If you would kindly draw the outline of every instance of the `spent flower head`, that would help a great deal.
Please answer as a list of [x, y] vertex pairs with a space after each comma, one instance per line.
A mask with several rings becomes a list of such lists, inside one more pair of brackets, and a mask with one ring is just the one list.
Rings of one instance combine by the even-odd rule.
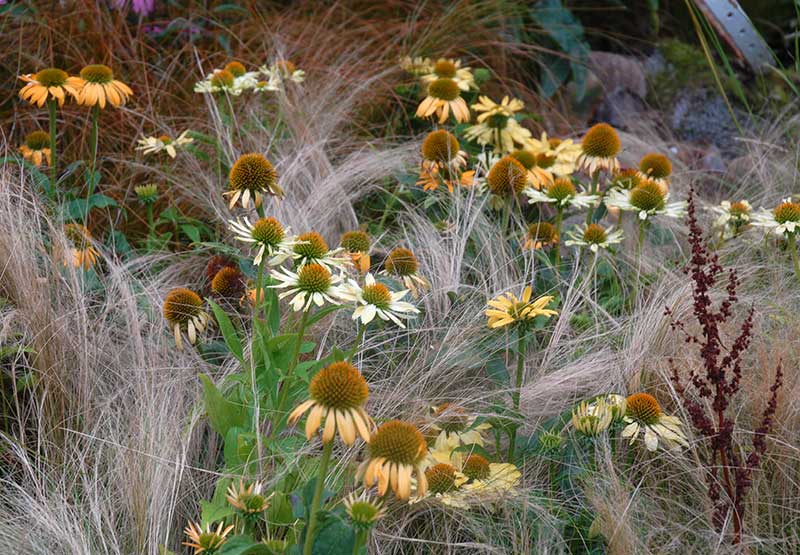
[[197, 293], [186, 288], [175, 288], [170, 291], [164, 299], [163, 314], [165, 319], [173, 331], [177, 347], [180, 351], [183, 347], [182, 334], [185, 329], [191, 345], [197, 342], [197, 334], [202, 332], [208, 324], [209, 316], [205, 311], [203, 301]]

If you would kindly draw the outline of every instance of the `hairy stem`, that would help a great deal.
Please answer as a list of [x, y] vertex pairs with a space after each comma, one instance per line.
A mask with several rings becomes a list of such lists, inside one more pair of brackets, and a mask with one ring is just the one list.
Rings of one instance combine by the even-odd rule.
[[333, 440], [324, 444], [323, 451], [320, 461], [312, 503], [310, 508], [309, 519], [306, 532], [304, 547], [304, 555], [311, 555], [313, 545], [315, 530], [317, 523], [317, 513], [320, 507], [327, 469], [329, 464], [333, 445]]

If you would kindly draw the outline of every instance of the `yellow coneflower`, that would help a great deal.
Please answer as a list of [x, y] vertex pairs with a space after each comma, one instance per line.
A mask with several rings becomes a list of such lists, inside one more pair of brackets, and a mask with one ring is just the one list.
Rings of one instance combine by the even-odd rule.
[[37, 167], [43, 165], [50, 166], [51, 149], [49, 148], [50, 142], [50, 135], [46, 132], [38, 130], [27, 134], [24, 142], [18, 149], [24, 159], [30, 162]]
[[521, 100], [504, 97], [499, 105], [486, 96], [480, 96], [478, 103], [472, 105], [473, 110], [479, 113], [476, 124], [468, 128], [465, 132], [466, 139], [474, 140], [481, 145], [492, 145], [496, 153], [505, 154], [514, 150], [516, 144], [523, 148], [531, 138], [531, 134], [529, 130], [521, 126], [515, 118], [515, 113], [523, 109], [524, 105]]
[[[467, 181], [463, 178], [462, 169], [466, 163], [466, 153], [460, 150], [460, 144], [454, 135], [446, 130], [435, 130], [427, 135], [422, 144], [421, 151], [423, 159], [419, 178], [417, 185], [423, 185], [423, 190], [435, 190], [439, 185], [439, 181], [444, 181], [451, 194], [457, 185], [463, 185]], [[463, 172], [471, 174], [475, 172]]]
[[606, 431], [613, 421], [613, 412], [606, 404], [605, 399], [601, 398], [591, 405], [583, 400], [578, 406], [573, 409], [571, 420], [574, 429], [584, 435], [590, 437], [595, 437]]
[[754, 225], [766, 228], [775, 235], [782, 236], [791, 236], [800, 230], [800, 203], [793, 202], [791, 198], [786, 198], [776, 207], [770, 211], [762, 209], [760, 212], [755, 214], [753, 219]]
[[146, 205], [152, 205], [158, 200], [158, 186], [153, 183], [147, 183], [149, 184], [139, 185], [134, 187], [134, 191], [139, 201]]
[[640, 179], [653, 181], [661, 187], [664, 192], [668, 191], [669, 182], [669, 178], [672, 172], [672, 162], [664, 155], [656, 153], [649, 153], [643, 156], [639, 164], [639, 169], [637, 174]]
[[474, 444], [483, 447], [484, 443], [483, 433], [492, 428], [488, 422], [476, 423], [476, 418], [467, 414], [463, 408], [448, 402], [438, 406], [432, 407], [432, 414], [433, 420], [430, 425], [430, 431], [436, 436], [435, 443], [439, 445], [439, 451], [445, 445], [440, 440], [446, 443], [454, 449], [461, 446]]
[[381, 500], [373, 498], [364, 488], [359, 495], [352, 491], [343, 501], [348, 518], [356, 529], [364, 531], [371, 529], [375, 524], [379, 520], [385, 516], [386, 510]]
[[560, 177], [548, 184], [543, 190], [538, 190], [531, 188], [527, 188], [524, 192], [529, 198], [529, 203], [533, 204], [540, 203], [549, 203], [553, 204], [558, 208], [574, 207], [583, 208], [591, 206], [598, 200], [598, 196], [577, 190], [571, 178], [567, 177]]
[[542, 296], [532, 301], [532, 288], [530, 285], [525, 287], [519, 300], [513, 293], [508, 292], [488, 301], [489, 308], [484, 312], [488, 319], [487, 325], [491, 328], [497, 328], [514, 324], [520, 324], [529, 323], [538, 316], [550, 317], [559, 314], [556, 310], [545, 308], [553, 301], [554, 296]]
[[412, 75], [416, 76], [420, 76], [431, 73], [433, 70], [433, 63], [428, 57], [417, 57], [405, 56], [400, 59], [399, 64], [400, 68]]
[[68, 95], [78, 99], [78, 91], [84, 82], [79, 78], [70, 76], [62, 70], [55, 68], [48, 68], [33, 74], [25, 74], [18, 77], [26, 83], [19, 92], [20, 98], [41, 107], [50, 99], [57, 101], [59, 106], [63, 106], [64, 102]]
[[537, 159], [537, 155], [531, 151], [526, 149], [519, 149], [511, 152], [510, 156], [522, 164], [527, 171], [529, 185], [537, 190], [541, 189], [550, 185], [553, 181], [554, 177], [552, 173], [538, 166]]
[[416, 497], [423, 497], [428, 489], [427, 480], [421, 466], [425, 458], [427, 447], [423, 434], [412, 424], [397, 420], [392, 420], [381, 425], [372, 436], [369, 443], [369, 458], [359, 465], [358, 475], [363, 477], [365, 487], [371, 487], [377, 482], [378, 495], [383, 496], [390, 487], [396, 496], [402, 500], [408, 500], [411, 494], [412, 478], [416, 475]]
[[274, 492], [267, 497], [262, 494], [263, 485], [259, 482], [253, 482], [246, 486], [244, 480], [240, 479], [238, 484], [231, 483], [227, 489], [226, 494], [226, 500], [232, 507], [241, 513], [248, 515], [252, 515], [262, 513], [268, 509], [270, 505], [270, 500]]
[[203, 300], [194, 292], [185, 288], [175, 288], [169, 292], [165, 298], [163, 308], [163, 315], [173, 331], [177, 347], [180, 351], [183, 347], [182, 332], [185, 327], [190, 344], [196, 343], [198, 333], [203, 331], [208, 323], [209, 316], [203, 309]]
[[291, 228], [284, 228], [278, 220], [272, 217], [261, 218], [253, 223], [246, 217], [241, 220], [229, 220], [229, 225], [238, 240], [252, 245], [257, 251], [252, 263], [257, 266], [261, 264], [265, 254], [268, 258], [268, 265], [273, 266], [279, 265], [294, 255], [292, 250], [298, 243], [298, 239], [290, 234]]
[[349, 256], [353, 265], [360, 273], [365, 274], [369, 271], [371, 261], [369, 253], [371, 242], [369, 235], [366, 232], [359, 230], [345, 232], [340, 239], [340, 245]]
[[286, 60], [277, 60], [268, 67], [263, 65], [260, 70], [269, 80], [269, 87], [273, 90], [279, 90], [283, 87], [285, 82], [290, 81], [296, 83], [302, 83], [305, 79], [305, 72], [297, 67], [292, 61]]
[[555, 226], [548, 222], [536, 222], [529, 224], [523, 245], [524, 249], [536, 250], [552, 246], [558, 244], [560, 239], [558, 232]]
[[610, 188], [629, 190], [639, 185], [642, 181], [639, 176], [639, 170], [635, 168], [622, 168], [613, 174], [610, 184]]
[[86, 271], [96, 264], [99, 254], [92, 244], [93, 237], [89, 230], [81, 224], [75, 223], [69, 223], [64, 225], [64, 232], [67, 239], [70, 244], [68, 255], [64, 261], [65, 266], [69, 264], [76, 268], [82, 267]]
[[649, 451], [656, 451], [660, 439], [669, 449], [678, 449], [682, 446], [688, 447], [688, 442], [682, 429], [681, 422], [677, 417], [665, 415], [656, 399], [647, 393], [635, 393], [627, 398], [624, 420], [627, 425], [622, 432], [622, 437], [629, 438], [631, 444], [637, 439], [639, 432], [643, 430], [645, 445]]
[[611, 173], [616, 172], [619, 168], [617, 157], [621, 149], [621, 144], [618, 134], [612, 126], [604, 123], [599, 123], [589, 129], [583, 138], [581, 144], [582, 151], [577, 161], [578, 166], [591, 175], [601, 170], [605, 170]]
[[452, 79], [459, 87], [462, 91], [477, 90], [478, 88], [475, 82], [475, 79], [469, 67], [461, 67], [461, 60], [453, 59], [440, 58], [430, 67], [430, 71], [427, 75], [423, 75], [420, 80], [425, 86], [436, 80], [441, 78]]
[[418, 298], [421, 289], [426, 289], [430, 287], [429, 282], [418, 274], [419, 263], [416, 257], [411, 250], [403, 247], [398, 247], [391, 251], [384, 262], [384, 267], [383, 274], [395, 277], [401, 279], [405, 287], [409, 290], [415, 298]]
[[451, 465], [447, 463], [437, 463], [425, 470], [425, 474], [429, 490], [433, 495], [447, 493], [457, 488], [459, 478], [457, 474], [457, 470]]
[[479, 500], [482, 496], [491, 495], [498, 495], [513, 490], [519, 482], [521, 474], [515, 465], [508, 463], [491, 463], [481, 455], [473, 453], [465, 458], [460, 472], [469, 480], [460, 487], [464, 490], [465, 496], [474, 496]]
[[204, 530], [199, 523], [195, 523], [189, 522], [184, 532], [188, 537], [188, 541], [181, 542], [182, 544], [193, 549], [195, 555], [205, 554], [210, 555], [217, 552], [226, 542], [228, 534], [235, 528], [232, 524], [226, 527], [221, 521], [214, 530], [212, 524], [208, 524]]
[[240, 77], [244, 75], [247, 71], [245, 65], [238, 61], [231, 61], [225, 65], [223, 69], [231, 73], [235, 77]]
[[228, 266], [220, 269], [213, 278], [211, 282], [210, 288], [213, 294], [224, 299], [238, 299], [243, 295], [246, 285], [246, 280], [245, 276], [239, 268], [234, 266]]
[[232, 94], [237, 97], [244, 90], [235, 86], [236, 78], [229, 70], [222, 70], [216, 70], [210, 74], [204, 79], [196, 83], [194, 87], [194, 92], [201, 93], [214, 93], [223, 92]]
[[256, 207], [260, 206], [264, 195], [271, 195], [283, 199], [284, 193], [278, 183], [278, 176], [273, 166], [263, 155], [255, 153], [241, 155], [234, 164], [229, 174], [229, 190], [222, 195], [230, 198], [228, 206], [231, 210], [241, 198], [242, 208], [249, 208], [251, 197]]
[[582, 151], [581, 145], [577, 144], [571, 139], [563, 139], [552, 137], [548, 137], [546, 132], [543, 132], [540, 139], [531, 139], [525, 147], [537, 155], [537, 166], [555, 176], [562, 177], [571, 175], [576, 169], [576, 162]]
[[113, 71], [107, 66], [100, 64], [94, 64], [84, 67], [79, 74], [82, 82], [77, 92], [77, 102], [82, 105], [89, 106], [98, 106], [103, 110], [107, 103], [115, 107], [123, 106], [134, 93], [124, 82], [114, 79]]
[[308, 389], [310, 399], [302, 403], [289, 415], [288, 422], [291, 426], [304, 414], [310, 410], [305, 427], [305, 433], [308, 441], [323, 427], [322, 442], [327, 443], [332, 441], [337, 432], [346, 445], [353, 445], [358, 434], [365, 442], [370, 442], [370, 435], [375, 426], [374, 422], [364, 409], [369, 391], [366, 381], [358, 370], [345, 360], [333, 363], [319, 371], [310, 382]]
[[417, 117], [424, 118], [437, 114], [440, 125], [447, 121], [451, 110], [457, 122], [465, 122], [469, 121], [470, 117], [469, 109], [465, 101], [461, 96], [461, 90], [456, 82], [452, 79], [444, 78], [433, 80], [428, 86], [427, 91], [427, 95], [420, 104], [416, 112]]
[[507, 197], [522, 192], [526, 187], [528, 183], [528, 173], [524, 166], [517, 160], [510, 156], [504, 156], [492, 166], [487, 176], [486, 182], [489, 189], [496, 196]]

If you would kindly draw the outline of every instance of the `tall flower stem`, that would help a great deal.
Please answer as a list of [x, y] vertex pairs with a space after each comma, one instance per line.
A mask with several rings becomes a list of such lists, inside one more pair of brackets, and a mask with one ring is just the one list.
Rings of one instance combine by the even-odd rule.
[[361, 551], [361, 547], [365, 545], [368, 538], [368, 532], [364, 531], [357, 531], [355, 535], [355, 542], [354, 540], [352, 555], [360, 555]]
[[798, 256], [796, 241], [797, 232], [793, 232], [788, 235], [788, 248], [791, 254], [794, 268], [795, 274], [798, 280], [800, 280], [800, 259]]
[[[518, 333], [518, 343], [517, 364], [515, 381], [515, 385], [512, 391], [512, 402], [515, 414], [519, 412], [521, 390], [524, 372], [524, 364], [526, 348], [526, 343], [525, 332], [521, 326]], [[513, 463], [516, 444], [517, 427], [516, 423], [511, 429], [509, 441], [507, 460]]]
[[48, 101], [49, 123], [50, 155], [50, 187], [49, 196], [51, 201], [55, 200], [56, 192], [56, 187], [58, 171], [57, 170], [57, 162], [58, 162], [56, 146], [56, 117], [57, 101], [53, 99]]
[[553, 249], [554, 249], [555, 266], [557, 270], [560, 268], [561, 257], [560, 250], [560, 238], [564, 207], [560, 203], [557, 207], [557, 211], [555, 225], [555, 233], [559, 240], [555, 242]]
[[367, 326], [363, 324], [359, 323], [358, 328], [357, 336], [353, 346], [348, 355], [347, 361], [351, 363], [360, 346], [362, 342], [365, 332]]
[[[592, 176], [592, 180], [591, 184], [590, 193], [592, 195], [596, 195], [598, 190], [600, 170], [596, 170]], [[590, 205], [588, 208], [586, 222], [587, 225], [592, 223], [594, 210], [594, 205]]]
[[90, 179], [88, 190], [87, 199], [93, 195], [96, 184], [99, 180], [95, 175], [97, 158], [98, 142], [98, 128], [99, 114], [100, 108], [97, 104], [92, 107], [92, 123], [90, 144], [91, 152]]
[[[292, 358], [285, 377], [281, 385], [281, 390], [276, 408], [276, 412], [280, 423], [283, 419], [283, 409], [287, 399], [289, 390], [291, 387], [291, 380], [293, 372], [298, 363], [302, 343], [309, 313], [307, 310], [304, 310], [300, 322], [298, 330], [298, 334]], [[280, 427], [276, 425], [273, 430], [273, 437]]]
[[[260, 410], [260, 394], [257, 382], [255, 354], [256, 350], [254, 344], [251, 344], [250, 377], [253, 400], [253, 429], [256, 439], [256, 453], [259, 466], [259, 473], [263, 470], [261, 464], [263, 449], [262, 437], [260, 431], [260, 423], [261, 419]], [[258, 320], [261, 296], [263, 295], [263, 283], [264, 269], [266, 265], [266, 257], [263, 257], [258, 267], [256, 282], [256, 297], [253, 308], [252, 320], [252, 324], [254, 331], [259, 325]], [[257, 335], [255, 331], [252, 334], [252, 342], [254, 343]]]
[[333, 441], [324, 443], [323, 452], [320, 460], [316, 483], [309, 514], [309, 518], [306, 531], [303, 555], [311, 555], [317, 521], [317, 514], [320, 507], [324, 485], [333, 445]]
[[508, 234], [508, 229], [510, 220], [511, 210], [511, 199], [505, 199], [503, 207], [503, 212], [502, 216], [501, 225], [502, 236], [505, 238]]

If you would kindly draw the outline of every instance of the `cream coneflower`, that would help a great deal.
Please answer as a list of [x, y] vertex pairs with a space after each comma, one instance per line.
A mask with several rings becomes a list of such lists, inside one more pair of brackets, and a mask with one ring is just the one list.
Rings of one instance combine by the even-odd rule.
[[353, 445], [358, 434], [365, 442], [370, 442], [370, 435], [376, 425], [364, 409], [369, 390], [365, 379], [353, 365], [345, 361], [333, 363], [319, 371], [310, 381], [308, 389], [310, 399], [302, 403], [289, 415], [288, 422], [292, 426], [304, 413], [309, 412], [305, 426], [305, 434], [309, 441], [323, 427], [322, 442], [327, 443], [333, 440], [337, 432], [346, 445]]
[[488, 422], [477, 423], [476, 418], [467, 414], [462, 407], [448, 403], [437, 406], [432, 407], [432, 420], [428, 428], [433, 438], [433, 446], [430, 451], [432, 458], [438, 462], [451, 462], [451, 454], [458, 448], [464, 445], [476, 445], [483, 447], [485, 443], [483, 433], [492, 428]]
[[238, 240], [252, 245], [256, 250], [256, 254], [253, 260], [253, 265], [260, 265], [265, 255], [268, 257], [268, 265], [273, 266], [279, 265], [294, 255], [292, 250], [298, 243], [298, 239], [290, 234], [290, 228], [284, 228], [278, 220], [272, 217], [260, 218], [252, 224], [246, 216], [240, 220], [229, 220], [228, 224]]
[[389, 290], [384, 284], [377, 282], [372, 274], [368, 273], [365, 278], [365, 283], [363, 287], [352, 279], [341, 288], [340, 298], [347, 301], [356, 302], [356, 307], [351, 318], [355, 320], [360, 320], [362, 324], [367, 325], [377, 316], [384, 321], [391, 321], [402, 328], [406, 328], [402, 320], [411, 318], [420, 311], [411, 304], [402, 300], [408, 292], [408, 290], [394, 292]]
[[571, 139], [561, 139], [553, 137], [548, 137], [546, 132], [543, 132], [540, 139], [530, 139], [525, 147], [537, 155], [537, 166], [551, 173], [555, 176], [568, 176], [575, 172], [576, 168], [576, 162], [582, 151], [581, 145], [577, 144]]
[[50, 137], [49, 133], [43, 131], [37, 130], [26, 135], [24, 143], [18, 149], [24, 159], [28, 161], [37, 167], [42, 165], [49, 166], [51, 161]]
[[632, 211], [637, 213], [640, 221], [644, 221], [654, 216], [661, 215], [676, 218], [683, 216], [685, 212], [686, 202], [668, 203], [669, 194], [664, 192], [660, 186], [652, 181], [646, 180], [630, 190], [613, 189], [606, 196], [605, 203], [608, 207], [615, 208], [625, 211]]
[[400, 58], [399, 65], [401, 69], [408, 73], [417, 77], [431, 73], [434, 65], [430, 58], [424, 57], [417, 57], [405, 56]]
[[489, 171], [486, 179], [486, 183], [490, 192], [495, 195], [502, 197], [508, 197], [521, 192], [528, 186], [528, 173], [524, 166], [517, 160], [509, 156], [504, 156], [493, 165]]
[[478, 88], [473, 75], [469, 67], [461, 67], [461, 61], [457, 59], [450, 59], [440, 58], [432, 66], [429, 73], [421, 77], [420, 80], [425, 86], [439, 79], [452, 79], [462, 91], [477, 90]]
[[351, 523], [357, 530], [366, 531], [370, 530], [375, 524], [375, 523], [386, 515], [386, 510], [381, 499], [375, 499], [366, 489], [362, 489], [361, 493], [352, 492], [342, 501], [345, 507], [345, 511]]
[[68, 253], [64, 261], [64, 265], [71, 265], [75, 268], [81, 267], [85, 270], [88, 270], [96, 264], [99, 254], [92, 244], [93, 238], [89, 230], [81, 224], [75, 223], [69, 223], [64, 225], [64, 232], [69, 244]]
[[537, 155], [530, 150], [524, 149], [518, 149], [510, 153], [511, 157], [520, 162], [527, 171], [529, 185], [535, 189], [541, 189], [553, 183], [554, 177], [551, 172], [538, 166], [537, 161]]
[[150, 154], [162, 152], [166, 152], [172, 159], [176, 158], [178, 150], [193, 142], [193, 138], [187, 136], [190, 131], [186, 130], [174, 139], [167, 135], [145, 137], [137, 140], [138, 146], [134, 149], [142, 151], [143, 154]]
[[233, 75], [234, 78], [232, 88], [235, 94], [240, 94], [244, 91], [256, 88], [259, 82], [259, 72], [253, 71], [247, 71], [246, 67], [241, 62], [235, 61], [231, 61], [223, 67], [223, 71], [226, 71]]
[[383, 424], [372, 434], [369, 444], [369, 458], [359, 466], [358, 475], [363, 476], [364, 486], [369, 487], [376, 483], [379, 496], [384, 496], [390, 487], [399, 500], [407, 500], [411, 496], [412, 480], [416, 476], [416, 497], [423, 497], [428, 489], [427, 479], [421, 465], [424, 461], [427, 448], [423, 434], [412, 424], [397, 420], [393, 420]]
[[272, 276], [280, 283], [268, 287], [287, 290], [279, 294], [279, 300], [294, 294], [290, 302], [294, 311], [306, 311], [310, 309], [312, 304], [320, 307], [326, 302], [337, 305], [341, 303], [340, 299], [341, 289], [339, 284], [343, 278], [339, 275], [333, 276], [328, 269], [317, 263], [303, 265], [296, 273], [284, 268], [273, 271]]
[[634, 168], [622, 168], [613, 174], [609, 186], [611, 188], [629, 190], [637, 186], [643, 182], [639, 175], [639, 170]]
[[605, 399], [601, 398], [590, 405], [590, 404], [583, 400], [579, 405], [573, 408], [571, 420], [574, 429], [585, 436], [594, 437], [599, 435], [608, 429], [614, 419], [612, 409], [606, 405]]
[[391, 251], [384, 262], [384, 269], [381, 273], [401, 280], [406, 288], [411, 291], [413, 297], [418, 298], [421, 290], [429, 288], [430, 285], [428, 281], [418, 274], [419, 266], [418, 260], [411, 250], [403, 247], [398, 247]]
[[605, 170], [611, 173], [616, 172], [619, 168], [617, 157], [621, 149], [621, 144], [618, 134], [612, 126], [604, 123], [598, 123], [588, 130], [581, 142], [582, 151], [577, 160], [577, 166], [592, 175], [601, 170]]
[[301, 267], [307, 264], [319, 264], [329, 270], [336, 268], [340, 269], [344, 267], [349, 263], [349, 259], [344, 256], [343, 248], [329, 249], [328, 244], [318, 232], [314, 231], [310, 231], [297, 237], [296, 243], [293, 248], [292, 255], [296, 262], [296, 267]]
[[524, 147], [531, 138], [531, 134], [529, 130], [521, 126], [515, 117], [515, 113], [523, 109], [524, 105], [520, 99], [511, 99], [506, 95], [499, 105], [486, 96], [480, 96], [478, 102], [472, 105], [472, 109], [479, 114], [476, 119], [477, 123], [466, 130], [463, 136], [483, 146], [492, 145], [495, 152], [505, 154], [515, 150], [515, 144]]
[[257, 481], [246, 485], [243, 479], [240, 479], [238, 484], [231, 483], [227, 489], [226, 494], [226, 500], [236, 510], [246, 515], [253, 515], [262, 513], [268, 509], [270, 505], [270, 500], [274, 493], [267, 496], [262, 495], [263, 484]]
[[194, 92], [203, 94], [223, 92], [237, 96], [241, 94], [242, 89], [235, 87], [236, 78], [229, 70], [216, 70], [208, 75], [201, 81], [197, 82], [194, 87]]
[[757, 226], [766, 228], [770, 232], [779, 236], [786, 236], [795, 234], [800, 228], [800, 203], [793, 202], [791, 198], [785, 198], [777, 207], [770, 211], [764, 209], [753, 215], [753, 224]]
[[210, 286], [211, 291], [215, 296], [226, 299], [237, 299], [241, 298], [245, 291], [246, 285], [246, 278], [242, 271], [236, 266], [227, 266], [220, 269], [212, 279]]
[[605, 229], [602, 225], [595, 223], [576, 227], [573, 231], [567, 233], [568, 239], [563, 243], [567, 246], [577, 246], [583, 248], [587, 248], [593, 252], [597, 253], [600, 249], [607, 249], [612, 246], [621, 242], [623, 238], [623, 234], [622, 230], [615, 230], [613, 226]]
[[193, 549], [195, 555], [205, 554], [206, 555], [212, 555], [218, 551], [226, 542], [228, 534], [234, 529], [234, 525], [224, 526], [224, 522], [220, 522], [214, 530], [213, 524], [208, 524], [204, 530], [199, 523], [189, 522], [184, 532], [188, 537], [188, 541], [181, 542], [182, 544]]
[[173, 331], [177, 347], [180, 351], [183, 347], [182, 333], [185, 328], [190, 343], [195, 344], [197, 340], [197, 334], [202, 332], [208, 324], [209, 316], [204, 310], [202, 298], [191, 290], [184, 288], [175, 288], [169, 292], [165, 298], [163, 306], [163, 316]]
[[554, 204], [558, 208], [574, 207], [581, 208], [589, 207], [597, 202], [598, 196], [582, 192], [578, 192], [571, 178], [567, 177], [559, 177], [549, 184], [542, 190], [537, 190], [531, 187], [526, 188], [523, 192], [529, 197], [529, 204], [544, 203]]
[[286, 82], [302, 83], [305, 79], [305, 72], [297, 68], [295, 64], [288, 60], [277, 60], [268, 67], [263, 65], [260, 70], [264, 75], [268, 77], [270, 83], [279, 88]]
[[359, 230], [354, 230], [343, 233], [340, 239], [340, 245], [344, 252], [349, 256], [354, 268], [361, 273], [365, 274], [369, 271], [371, 262], [369, 252], [371, 245], [371, 240], [369, 236], [366, 232]]
[[722, 235], [724, 239], [732, 237], [739, 234], [749, 226], [751, 220], [752, 206], [747, 200], [742, 200], [734, 202], [726, 200], [721, 202], [718, 206], [713, 206], [709, 209], [719, 216], [714, 220], [714, 226], [722, 229]]
[[85, 66], [80, 72], [80, 77], [83, 81], [77, 92], [76, 98], [78, 103], [85, 106], [97, 106], [101, 109], [105, 108], [107, 103], [115, 107], [119, 107], [125, 104], [134, 93], [126, 84], [114, 78], [113, 71], [107, 66], [99, 64]]
[[488, 301], [489, 308], [484, 312], [488, 319], [488, 328], [497, 328], [514, 324], [524, 324], [531, 323], [538, 316], [550, 317], [559, 314], [556, 310], [546, 308], [553, 300], [554, 296], [542, 296], [532, 301], [532, 288], [530, 285], [525, 287], [519, 300], [513, 293], [508, 292]]
[[662, 410], [657, 400], [652, 396], [646, 393], [635, 393], [627, 398], [624, 421], [627, 425], [622, 432], [622, 437], [629, 438], [631, 444], [638, 438], [639, 432], [643, 432], [645, 444], [649, 451], [655, 451], [660, 440], [669, 449], [678, 449], [682, 446], [688, 447], [688, 442], [682, 429], [681, 421], [676, 417], [663, 414]]
[[669, 182], [669, 178], [672, 173], [672, 164], [668, 157], [664, 155], [656, 153], [649, 153], [643, 156], [639, 164], [638, 177], [642, 180], [649, 180], [654, 182], [660, 186], [665, 192], [668, 190]]
[[428, 467], [425, 471], [425, 476], [428, 483], [428, 490], [430, 494], [437, 495], [445, 494], [455, 490], [458, 486], [459, 479], [458, 472], [455, 467], [447, 463], [438, 463]]
[[452, 194], [456, 186], [469, 184], [462, 178], [467, 174], [467, 181], [471, 181], [471, 177], [475, 172], [462, 172], [462, 168], [466, 165], [466, 153], [460, 149], [459, 143], [455, 136], [446, 130], [435, 130], [427, 135], [422, 144], [421, 151], [423, 160], [421, 166], [421, 171], [417, 184], [422, 185], [424, 190], [436, 190], [441, 182], [444, 182]]
[[263, 155], [255, 153], [241, 155], [234, 164], [229, 173], [229, 190], [223, 193], [223, 196], [230, 197], [229, 206], [231, 210], [240, 199], [243, 208], [248, 209], [251, 199], [256, 207], [260, 206], [264, 195], [269, 195], [283, 198], [284, 192], [278, 184], [278, 176], [273, 166]]
[[502, 494], [513, 490], [521, 478], [521, 473], [515, 465], [508, 463], [491, 463], [481, 455], [473, 453], [466, 457], [460, 471], [469, 480], [460, 487], [464, 490], [465, 495], [471, 495], [479, 498], [483, 496]]
[[72, 77], [62, 70], [55, 68], [48, 68], [33, 74], [25, 74], [18, 77], [26, 83], [19, 91], [19, 97], [32, 104], [42, 107], [48, 99], [56, 100], [59, 106], [63, 106], [64, 102], [68, 95], [78, 99], [78, 91], [84, 82], [79, 77]]
[[426, 118], [435, 114], [438, 118], [439, 123], [443, 124], [447, 121], [451, 110], [456, 121], [460, 123], [469, 121], [470, 117], [469, 109], [465, 101], [461, 96], [461, 89], [453, 79], [441, 78], [430, 83], [427, 88], [427, 95], [420, 104], [416, 112], [417, 117]]
[[559, 243], [560, 238], [558, 231], [554, 225], [548, 222], [541, 221], [529, 224], [523, 245], [524, 249], [538, 250], [544, 248], [553, 246]]

